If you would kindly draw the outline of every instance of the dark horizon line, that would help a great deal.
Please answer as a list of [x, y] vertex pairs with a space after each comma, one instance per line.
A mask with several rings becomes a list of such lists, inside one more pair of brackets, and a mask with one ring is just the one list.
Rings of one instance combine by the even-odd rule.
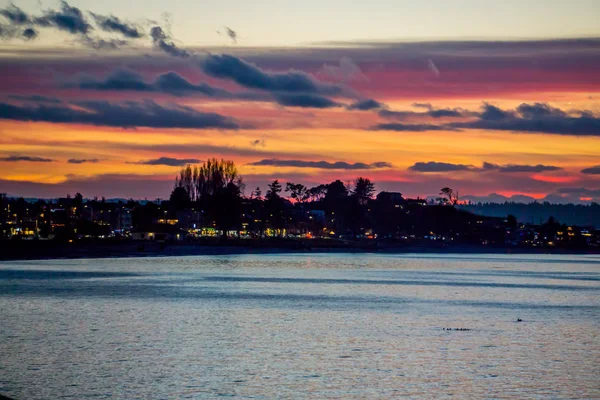
[[[595, 201], [591, 201], [584, 203], [575, 203], [571, 202], [565, 203], [561, 203], [538, 200], [536, 199], [530, 202], [522, 202], [508, 199], [503, 202], [491, 201], [475, 201], [467, 200], [469, 203], [458, 203], [457, 206], [463, 206], [483, 204], [493, 205], [514, 204], [521, 204], [525, 205], [538, 204], [544, 205], [544, 204], [564, 206], [570, 205], [575, 206], [581, 206], [588, 207], [594, 205], [600, 204]], [[113, 197], [105, 198], [105, 201], [115, 203], [119, 201], [126, 202], [132, 200], [136, 202], [147, 201], [145, 202], [169, 201], [169, 198], [157, 197], [152, 199], [148, 198], [137, 198]], [[38, 200], [49, 201], [63, 199], [67, 198], [67, 196], [61, 197], [28, 197], [16, 195], [5, 194], [7, 199], [11, 199], [14, 200], [22, 198], [26, 201], [40, 201]], [[424, 197], [407, 197], [404, 199], [419, 200], [424, 200], [428, 201], [435, 198], [432, 195]], [[83, 201], [93, 201], [94, 197], [83, 197]], [[398, 193], [384, 190], [377, 193]], [[242, 198], [250, 199], [250, 196], [242, 196]], [[97, 197], [99, 202], [102, 199]], [[281, 196], [287, 200], [289, 198]], [[476, 196], [474, 195], [465, 195], [468, 196]], [[376, 196], [371, 199], [375, 200]], [[71, 198], [74, 198], [74, 194]]]

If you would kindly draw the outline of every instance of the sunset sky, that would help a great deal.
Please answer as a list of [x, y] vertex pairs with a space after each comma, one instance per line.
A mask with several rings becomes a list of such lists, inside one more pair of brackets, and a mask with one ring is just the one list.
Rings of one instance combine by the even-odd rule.
[[0, 192], [27, 197], [53, 197], [80, 192], [86, 197], [167, 198], [180, 167], [215, 157], [235, 160], [245, 180], [246, 193], [275, 179], [310, 185], [365, 176], [373, 179], [378, 190], [395, 190], [412, 197], [436, 195], [444, 185], [458, 190], [465, 199], [505, 199], [587, 203], [600, 200], [600, 1], [590, 0], [422, 1], [378, 0], [354, 3], [346, 1], [224, 0], [219, 2], [142, 0], [68, 1], [17, 0], [14, 4], [0, 1]]

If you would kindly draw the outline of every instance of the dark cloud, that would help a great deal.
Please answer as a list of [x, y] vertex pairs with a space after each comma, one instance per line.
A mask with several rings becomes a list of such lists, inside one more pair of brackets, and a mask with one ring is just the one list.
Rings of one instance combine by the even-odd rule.
[[281, 105], [286, 106], [309, 108], [326, 108], [339, 107], [340, 104], [326, 97], [320, 95], [307, 93], [276, 93], [274, 96], [277, 103]]
[[224, 89], [214, 87], [203, 82], [196, 85], [190, 82], [176, 72], [170, 72], [159, 75], [154, 82], [146, 82], [142, 76], [136, 72], [126, 69], [120, 69], [115, 71], [102, 80], [89, 76], [84, 76], [79, 78], [76, 84], [79, 89], [94, 90], [129, 91], [160, 92], [175, 95], [184, 95], [197, 94], [219, 99], [232, 99], [252, 101], [274, 101], [280, 105], [287, 106], [310, 108], [328, 108], [341, 106], [340, 104], [326, 97], [317, 94], [303, 93], [284, 93], [276, 92], [272, 94], [250, 92], [242, 93], [233, 93]]
[[430, 162], [418, 162], [408, 168], [410, 171], [421, 172], [439, 172], [462, 171], [469, 171], [476, 170], [475, 166], [469, 165], [459, 164], [455, 164], [440, 162], [428, 161]]
[[436, 109], [427, 104], [416, 104], [422, 108], [428, 108], [426, 112], [380, 110], [379, 115], [385, 118], [403, 119], [418, 116], [428, 116], [433, 118], [450, 117], [474, 117], [475, 120], [438, 125], [422, 124], [415, 125], [401, 124], [380, 124], [370, 129], [379, 130], [414, 131], [471, 129], [494, 130], [504, 130], [531, 133], [542, 133], [581, 136], [600, 136], [600, 117], [590, 111], [584, 110], [576, 110], [567, 112], [544, 103], [521, 104], [514, 110], [505, 110], [488, 103], [483, 104], [481, 112], [475, 112], [459, 108], [449, 109]]
[[225, 27], [226, 33], [229, 38], [235, 43], [237, 43], [237, 36], [238, 36], [236, 32], [228, 27]]
[[31, 102], [42, 103], [48, 103], [57, 104], [61, 103], [61, 100], [57, 98], [53, 97], [49, 97], [40, 95], [9, 95], [8, 97], [13, 99]]
[[173, 42], [172, 38], [168, 36], [160, 26], [155, 26], [151, 28], [150, 35], [154, 45], [168, 54], [177, 57], [186, 58], [192, 56], [188, 51], [181, 49]]
[[488, 103], [484, 103], [483, 107], [483, 112], [479, 116], [480, 120], [489, 121], [502, 120], [509, 117], [513, 115], [512, 113], [503, 110], [496, 106], [492, 105]]
[[31, 17], [21, 9], [14, 4], [10, 4], [6, 9], [0, 9], [0, 15], [4, 16], [7, 19], [13, 24], [18, 25], [23, 25], [32, 23]]
[[49, 27], [51, 26], [69, 33], [86, 35], [94, 29], [89, 23], [80, 9], [70, 6], [66, 1], [62, 1], [60, 10], [52, 10], [46, 11], [42, 17], [35, 18], [35, 23], [40, 26]]
[[0, 158], [0, 162], [22, 162], [20, 161], [29, 162], [41, 162], [45, 163], [49, 162], [53, 162], [54, 160], [46, 158], [39, 157], [25, 156], [18, 156], [14, 155], [12, 156]]
[[309, 168], [340, 170], [364, 170], [382, 168], [389, 168], [393, 166], [389, 163], [385, 162], [377, 162], [369, 164], [357, 162], [359, 163], [335, 162], [331, 163], [326, 161], [313, 161], [291, 160], [265, 159], [248, 165], [259, 166], [271, 166], [286, 167]]
[[557, 108], [552, 107], [545, 103], [537, 103], [531, 104], [523, 103], [516, 108], [517, 112], [524, 118], [531, 119], [543, 117], [564, 117], [568, 115], [565, 112]]
[[12, 25], [8, 25], [0, 24], [0, 39], [15, 39], [13, 38], [21, 39], [27, 41], [35, 39], [38, 35], [38, 33], [35, 29], [31, 28], [27, 28], [23, 29], [23, 28]]
[[22, 33], [22, 37], [26, 40], [32, 40], [38, 37], [38, 32], [33, 28], [25, 28]]
[[287, 72], [281, 73], [264, 72], [258, 67], [232, 55], [223, 54], [225, 55], [208, 55], [201, 63], [202, 70], [207, 74], [216, 78], [232, 80], [240, 85], [248, 88], [276, 92], [296, 92], [330, 94], [340, 94], [343, 89], [339, 86], [326, 84], [318, 81], [309, 75], [301, 71], [291, 70]]
[[379, 109], [386, 108], [386, 105], [377, 101], [373, 99], [368, 99], [359, 101], [353, 103], [348, 106], [347, 107], [348, 110], [356, 110], [365, 111]]
[[444, 131], [453, 130], [457, 130], [457, 128], [444, 125], [420, 124], [413, 124], [391, 123], [382, 123], [374, 126], [369, 129], [372, 130], [383, 130], [405, 132], [418, 132], [433, 131], [446, 130]]
[[81, 77], [77, 87], [83, 89], [94, 90], [137, 91], [154, 91], [153, 85], [145, 82], [143, 77], [136, 72], [126, 69], [118, 69], [110, 74], [105, 79], [99, 80], [93, 77], [85, 76]]
[[175, 72], [169, 72], [159, 76], [156, 80], [154, 84], [155, 87], [162, 91], [170, 93], [176, 93], [195, 92], [203, 94], [210, 97], [231, 98], [235, 97], [232, 93], [226, 90], [211, 86], [203, 82], [197, 85], [192, 84], [180, 75]]
[[257, 147], [259, 146], [264, 147], [266, 146], [266, 141], [263, 139], [255, 139], [257, 140], [252, 140], [250, 143], [252, 146]]
[[111, 103], [107, 101], [84, 101], [62, 105], [53, 105], [41, 104], [21, 106], [4, 103], [0, 103], [0, 119], [41, 122], [68, 123], [131, 128], [139, 127], [205, 129], [211, 128], [226, 129], [238, 129], [239, 125], [231, 118], [214, 113], [204, 113], [191, 108], [175, 105], [167, 108], [149, 100], [140, 102]]
[[193, 158], [187, 159], [179, 159], [167, 157], [161, 157], [159, 158], [153, 159], [135, 162], [130, 162], [130, 164], [154, 165], [158, 165], [173, 166], [173, 167], [180, 166], [184, 166], [190, 164], [197, 164], [201, 162], [201, 160]]
[[544, 103], [522, 104], [515, 110], [505, 110], [484, 102], [483, 110], [475, 121], [462, 122], [449, 124], [449, 127], [494, 130], [504, 130], [531, 133], [543, 133], [563, 135], [586, 136], [600, 136], [600, 118], [590, 111], [581, 110], [568, 113], [564, 111], [550, 106]]
[[125, 37], [133, 39], [138, 39], [144, 36], [144, 34], [142, 30], [133, 24], [125, 22], [121, 20], [117, 17], [113, 15], [108, 16], [104, 16], [93, 13], [91, 13], [97, 25], [103, 30], [107, 32], [115, 32], [119, 33]]
[[0, 24], [0, 38], [5, 39], [19, 38], [25, 40], [33, 40], [38, 36], [38, 32], [31, 26], [22, 29], [22, 25], [32, 25], [33, 22], [31, 17], [21, 9], [13, 4], [10, 4], [6, 9], [0, 9], [0, 15], [9, 21], [9, 25]]
[[557, 166], [545, 165], [537, 164], [539, 165], [520, 165], [514, 164], [500, 165], [484, 162], [483, 165], [482, 170], [486, 171], [490, 171], [494, 170], [499, 172], [510, 173], [528, 172], [533, 173], [539, 173], [543, 172], [558, 171], [563, 169]]
[[600, 165], [599, 165], [587, 168], [581, 170], [581, 173], [585, 174], [596, 175], [600, 175]]
[[205, 95], [209, 97], [224, 98], [234, 98], [237, 96], [226, 90], [213, 87], [205, 83], [201, 83], [197, 85], [192, 84], [176, 72], [170, 72], [159, 75], [154, 82], [146, 82], [142, 76], [136, 72], [126, 69], [118, 69], [105, 78], [100, 80], [96, 78], [88, 76], [80, 77], [76, 84], [80, 89], [95, 90], [131, 91], [162, 92], [177, 95], [182, 95], [192, 93], [196, 93]]
[[504, 173], [523, 173], [521, 172], [537, 173], [563, 170], [559, 167], [539, 164], [537, 165], [519, 165], [513, 164], [501, 165], [484, 162], [481, 168], [476, 167], [472, 165], [456, 164], [441, 162], [430, 161], [428, 162], [418, 162], [407, 169], [417, 172], [439, 172], [462, 171], [483, 172], [494, 171]]
[[[11, 26], [0, 29], [0, 37], [5, 38], [18, 37], [25, 40], [35, 39], [40, 33], [32, 26], [48, 28], [53, 28], [76, 36], [76, 41], [87, 47], [98, 50], [105, 49], [117, 49], [129, 43], [127, 40], [110, 38], [106, 39], [92, 35], [94, 28], [88, 21], [83, 12], [78, 8], [69, 5], [66, 1], [62, 1], [60, 9], [56, 10], [47, 10], [40, 16], [29, 15], [16, 6], [12, 5], [4, 9], [0, 9], [0, 13], [11, 22]], [[143, 33], [134, 25], [125, 23], [113, 16], [106, 17], [91, 13], [99, 27], [104, 31], [120, 33], [126, 38], [135, 39], [142, 37]], [[32, 25], [17, 33], [15, 26]]]
[[73, 164], [95, 163], [101, 162], [100, 161], [100, 160], [95, 158], [93, 159], [70, 159], [69, 158], [68, 163]]
[[454, 109], [447, 108], [437, 109], [428, 103], [414, 103], [413, 106], [419, 108], [425, 108], [429, 110], [424, 112], [404, 111], [393, 111], [385, 109], [380, 110], [378, 114], [382, 117], [390, 119], [397, 119], [401, 120], [407, 118], [420, 117], [443, 118], [454, 118], [472, 115], [473, 114], [460, 108], [452, 108]]

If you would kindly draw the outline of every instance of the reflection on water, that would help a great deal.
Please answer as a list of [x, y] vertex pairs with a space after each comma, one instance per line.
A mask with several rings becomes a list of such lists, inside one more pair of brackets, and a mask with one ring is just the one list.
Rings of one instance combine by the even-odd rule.
[[[0, 263], [0, 392], [21, 399], [75, 398], [211, 398], [222, 396], [245, 398], [395, 398], [400, 396], [478, 398], [600, 398], [600, 258], [592, 256], [532, 256], [302, 255], [227, 256], [18, 262]], [[470, 330], [449, 330], [443, 328], [465, 328]]]

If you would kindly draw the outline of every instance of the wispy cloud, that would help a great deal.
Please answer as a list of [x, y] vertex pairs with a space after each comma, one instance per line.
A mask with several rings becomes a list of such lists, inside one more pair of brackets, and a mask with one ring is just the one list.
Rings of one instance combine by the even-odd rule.
[[489, 172], [493, 171], [503, 173], [537, 173], [559, 171], [563, 169], [563, 168], [557, 166], [537, 164], [538, 165], [516, 164], [508, 164], [502, 165], [484, 162], [481, 168], [468, 164], [456, 164], [443, 162], [429, 161], [427, 162], [418, 162], [408, 168], [410, 171], [419, 172], [445, 172], [460, 171], [483, 172]]
[[283, 106], [307, 108], [324, 108], [341, 107], [340, 103], [334, 101], [327, 97], [314, 93], [281, 92], [263, 93], [254, 91], [236, 93], [201, 82], [197, 84], [193, 84], [176, 72], [168, 72], [160, 75], [153, 81], [147, 81], [137, 72], [127, 69], [117, 69], [104, 78], [100, 79], [87, 75], [79, 76], [74, 83], [68, 83], [66, 87], [77, 87], [84, 90], [111, 91], [129, 91], [165, 93], [177, 96], [192, 95], [199, 95], [216, 99], [273, 102]]
[[389, 119], [403, 120], [408, 118], [421, 117], [429, 117], [437, 119], [442, 118], [455, 118], [472, 116], [476, 114], [460, 108], [436, 108], [428, 103], [414, 103], [412, 107], [428, 109], [423, 112], [407, 111], [409, 110], [401, 111], [396, 111], [384, 109], [379, 111], [379, 116]]
[[590, 111], [584, 110], [565, 111], [551, 106], [545, 103], [521, 104], [514, 110], [506, 110], [490, 104], [484, 103], [482, 111], [474, 121], [450, 123], [449, 126], [459, 128], [511, 131], [529, 133], [541, 133], [578, 136], [600, 136], [600, 118]]
[[224, 54], [222, 55], [209, 55], [203, 59], [200, 65], [203, 71], [207, 74], [216, 78], [231, 80], [242, 86], [247, 88], [275, 92], [308, 93], [333, 94], [342, 94], [343, 88], [337, 85], [333, 85], [320, 82], [308, 74], [304, 72], [293, 70], [286, 72], [265, 72], [256, 66], [232, 55]]
[[53, 162], [54, 160], [47, 158], [38, 157], [32, 156], [23, 156], [11, 155], [13, 156], [4, 157], [0, 158], [0, 162], [37, 162], [46, 163]]
[[226, 33], [229, 38], [234, 42], [232, 43], [237, 43], [237, 36], [238, 38], [237, 32], [232, 29], [228, 27], [225, 27]]
[[368, 164], [359, 162], [355, 163], [339, 162], [315, 161], [289, 160], [271, 159], [266, 159], [251, 163], [248, 165], [257, 166], [270, 166], [285, 167], [308, 168], [340, 170], [364, 170], [384, 168], [391, 168], [393, 164], [386, 162], [377, 162]]
[[180, 48], [176, 45], [171, 37], [159, 26], [153, 26], [150, 31], [150, 36], [155, 46], [171, 56], [186, 58], [190, 57], [191, 53], [186, 50]]
[[307, 93], [276, 93], [274, 96], [278, 104], [285, 106], [308, 108], [328, 108], [339, 107], [342, 105], [322, 95]]
[[[0, 25], [0, 37], [5, 39], [16, 37], [20, 37], [25, 40], [33, 40], [41, 34], [36, 28], [53, 29], [75, 36], [77, 42], [94, 49], [116, 49], [129, 43], [127, 40], [115, 38], [103, 38], [92, 34], [95, 30], [94, 26], [83, 11], [63, 0], [58, 9], [47, 9], [39, 15], [30, 15], [18, 7], [12, 4], [5, 8], [0, 10], [0, 15], [9, 21], [9, 25]], [[100, 30], [107, 32], [120, 34], [126, 39], [138, 39], [144, 36], [142, 31], [132, 24], [127, 23], [114, 16], [106, 16], [90, 13]], [[15, 28], [26, 26], [21, 31]]]
[[536, 173], [558, 171], [564, 169], [557, 166], [537, 164], [537, 165], [510, 164], [505, 165], [501, 165], [484, 162], [482, 170], [486, 171], [490, 171], [494, 170], [500, 172], [510, 173], [515, 172], [517, 173], [522, 172], [527, 172]]
[[96, 163], [100, 162], [100, 160], [96, 158], [92, 158], [94, 159], [69, 159], [68, 162], [70, 164], [79, 164], [92, 163]]
[[600, 175], [600, 165], [596, 165], [596, 166], [591, 167], [581, 170], [581, 173], [585, 174], [594, 175]]
[[408, 168], [410, 171], [421, 172], [441, 172], [464, 171], [470, 171], [477, 170], [475, 166], [470, 165], [460, 164], [456, 164], [441, 162], [430, 161], [428, 162], [418, 162]]
[[190, 164], [197, 164], [201, 162], [201, 160], [193, 158], [187, 159], [180, 159], [168, 157], [158, 157], [160, 158], [139, 161], [137, 162], [129, 162], [129, 164], [154, 165], [160, 165], [177, 167], [178, 166], [184, 166]]
[[456, 131], [457, 128], [443, 125], [425, 124], [414, 124], [392, 123], [381, 123], [371, 127], [370, 130], [392, 131], [405, 132], [415, 132], [438, 131]]
[[368, 77], [364, 74], [359, 66], [349, 57], [343, 56], [345, 57], [340, 58], [338, 65], [332, 65], [324, 64], [322, 68], [317, 73], [318, 76], [335, 81], [345, 83], [354, 81], [365, 82], [369, 81]]
[[107, 32], [115, 32], [119, 33], [125, 37], [134, 39], [138, 39], [143, 37], [144, 35], [143, 31], [138, 27], [135, 24], [126, 22], [113, 15], [105, 16], [94, 13], [91, 13], [97, 25], [103, 30]]
[[387, 108], [386, 105], [373, 99], [366, 99], [364, 100], [360, 100], [349, 105], [347, 107], [348, 110], [356, 110], [365, 111], [383, 109]]
[[5, 103], [0, 103], [0, 119], [23, 121], [65, 123], [120, 127], [126, 128], [145, 127], [155, 128], [220, 129], [238, 129], [239, 125], [234, 119], [214, 113], [198, 111], [192, 108], [175, 105], [168, 107], [163, 106], [151, 100], [140, 102], [113, 103], [106, 101], [81, 101], [70, 104], [50, 105], [42, 103], [22, 106]]

